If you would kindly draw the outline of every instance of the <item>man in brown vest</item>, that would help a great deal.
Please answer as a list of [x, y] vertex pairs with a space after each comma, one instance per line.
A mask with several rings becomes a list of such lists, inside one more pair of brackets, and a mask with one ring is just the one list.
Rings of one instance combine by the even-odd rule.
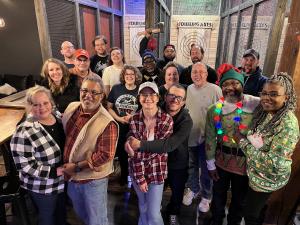
[[62, 120], [66, 136], [66, 140], [64, 152], [64, 172], [69, 179], [68, 186], [68, 194], [73, 204], [75, 211], [85, 224], [100, 225], [108, 225], [107, 210], [107, 197], [108, 175], [113, 172], [113, 159], [115, 154], [118, 137], [118, 126], [112, 117], [101, 104], [105, 98], [103, 82], [98, 75], [89, 75], [83, 79], [80, 91], [80, 102], [74, 102], [69, 105], [65, 111]]

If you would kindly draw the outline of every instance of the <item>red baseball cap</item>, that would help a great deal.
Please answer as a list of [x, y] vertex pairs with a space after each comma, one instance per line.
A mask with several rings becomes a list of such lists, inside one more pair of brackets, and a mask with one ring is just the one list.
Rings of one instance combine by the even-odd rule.
[[90, 57], [88, 51], [87, 51], [84, 49], [77, 49], [74, 54], [75, 54], [75, 58], [80, 58], [78, 57], [83, 56], [89, 59]]

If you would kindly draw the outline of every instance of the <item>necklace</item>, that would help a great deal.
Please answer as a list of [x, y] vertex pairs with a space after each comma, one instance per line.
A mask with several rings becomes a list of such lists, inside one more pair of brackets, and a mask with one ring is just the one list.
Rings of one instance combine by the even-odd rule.
[[[221, 138], [223, 142], [229, 142], [229, 138], [228, 135], [224, 134], [224, 132], [222, 124], [222, 109], [224, 105], [225, 100], [224, 97], [221, 97], [216, 105], [216, 107], [214, 111], [215, 113], [214, 119], [215, 123], [215, 126], [217, 130], [217, 134], [221, 136], [223, 137]], [[247, 126], [246, 125], [241, 123], [242, 118], [241, 117], [241, 116], [243, 112], [242, 108], [243, 106], [242, 101], [238, 101], [240, 102], [235, 103], [237, 110], [237, 115], [233, 117], [234, 124], [235, 124], [239, 131], [240, 133], [241, 131], [242, 130], [247, 128]], [[235, 143], [235, 142], [232, 138], [232, 142]]]

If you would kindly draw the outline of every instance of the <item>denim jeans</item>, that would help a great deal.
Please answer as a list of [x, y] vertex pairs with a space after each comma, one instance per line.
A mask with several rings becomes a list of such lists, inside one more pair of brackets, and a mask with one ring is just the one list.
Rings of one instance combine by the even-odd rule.
[[[192, 147], [189, 148], [189, 175], [186, 187], [189, 187], [194, 193], [198, 193], [200, 190], [200, 186], [201, 183], [201, 196], [207, 199], [211, 199], [212, 195], [212, 180], [209, 175], [209, 173], [207, 167], [205, 149], [205, 143], [200, 144], [200, 145]], [[201, 170], [200, 179], [200, 184], [199, 185], [199, 169]]]
[[66, 210], [64, 202], [65, 202], [64, 197], [64, 193], [54, 194], [42, 194], [30, 191], [27, 192], [30, 196], [34, 204], [37, 208], [38, 212], [38, 224], [41, 225], [65, 225], [66, 223]]
[[138, 225], [163, 225], [164, 223], [160, 212], [162, 197], [164, 184], [156, 185], [158, 184], [148, 184], [148, 192], [146, 193], [141, 192], [138, 185], [134, 182], [133, 181], [133, 185], [135, 190], [138, 197], [139, 205], [139, 210], [140, 214], [139, 218]]
[[102, 178], [104, 179], [99, 179], [91, 181], [87, 183], [81, 184], [83, 183], [68, 182], [68, 194], [73, 203], [73, 207], [75, 211], [79, 217], [85, 224], [92, 225], [108, 225], [107, 210], [107, 194], [108, 178]]

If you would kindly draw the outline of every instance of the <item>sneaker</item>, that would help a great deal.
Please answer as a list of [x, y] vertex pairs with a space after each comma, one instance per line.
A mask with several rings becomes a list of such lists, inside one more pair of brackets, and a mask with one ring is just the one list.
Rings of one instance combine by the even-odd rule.
[[192, 202], [195, 197], [195, 193], [189, 188], [187, 188], [183, 197], [182, 203], [187, 206], [191, 205]]
[[205, 213], [209, 211], [210, 207], [210, 204], [211, 200], [203, 198], [202, 198], [200, 203], [199, 204], [198, 208], [200, 212], [201, 212]]
[[177, 215], [170, 215], [169, 218], [169, 225], [180, 225], [180, 223], [179, 223]]

